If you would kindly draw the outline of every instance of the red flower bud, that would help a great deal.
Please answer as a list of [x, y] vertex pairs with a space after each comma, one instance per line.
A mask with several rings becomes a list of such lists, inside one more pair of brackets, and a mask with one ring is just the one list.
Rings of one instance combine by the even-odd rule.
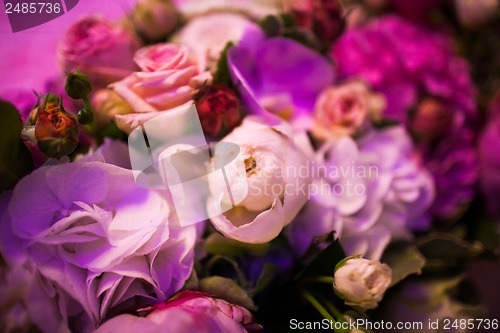
[[434, 142], [443, 138], [451, 127], [453, 122], [453, 116], [447, 105], [435, 98], [429, 97], [421, 101], [415, 109], [410, 121], [410, 128], [413, 134], [420, 140], [427, 142]]
[[196, 104], [202, 127], [206, 135], [214, 137], [222, 136], [233, 128], [238, 125], [241, 119], [240, 112], [240, 105], [239, 100], [235, 92], [225, 86], [218, 84], [214, 84], [203, 93]]
[[38, 108], [38, 118], [35, 127], [35, 136], [39, 147], [42, 152], [49, 156], [58, 158], [71, 153], [76, 147], [78, 143], [79, 133], [79, 128], [76, 119], [72, 115], [65, 111], [63, 107], [51, 102], [47, 102], [45, 108]]
[[342, 13], [342, 9], [338, 1], [334, 0], [298, 0], [291, 3], [291, 12], [296, 18], [300, 26], [308, 29], [312, 29], [319, 39], [327, 44], [331, 44], [338, 38], [345, 28], [345, 20]]

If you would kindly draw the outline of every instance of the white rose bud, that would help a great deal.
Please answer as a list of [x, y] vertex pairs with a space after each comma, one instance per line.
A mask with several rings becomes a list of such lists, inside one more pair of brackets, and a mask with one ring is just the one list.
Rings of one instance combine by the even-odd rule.
[[385, 292], [390, 285], [392, 271], [390, 267], [385, 264], [375, 261], [359, 258], [353, 258], [347, 260], [341, 267], [337, 268], [334, 274], [334, 289], [345, 299], [345, 304], [366, 309], [374, 309], [382, 299]]
[[170, 0], [139, 0], [136, 5], [132, 14], [132, 21], [135, 28], [147, 38], [153, 41], [157, 41], [165, 37], [174, 30], [179, 20], [179, 14]]

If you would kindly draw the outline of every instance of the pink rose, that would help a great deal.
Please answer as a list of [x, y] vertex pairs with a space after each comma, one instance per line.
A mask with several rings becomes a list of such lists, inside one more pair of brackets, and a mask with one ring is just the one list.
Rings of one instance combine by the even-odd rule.
[[129, 131], [144, 122], [158, 115], [160, 111], [166, 111], [191, 101], [197, 90], [208, 78], [201, 74], [198, 65], [196, 58], [185, 46], [168, 43], [164, 43], [142, 48], [135, 53], [134, 60], [140, 68], [141, 72], [136, 72], [122, 80], [111, 85], [112, 89], [134, 110], [133, 114], [116, 116], [117, 124], [122, 130]]
[[256, 323], [252, 314], [246, 309], [238, 305], [231, 304], [223, 300], [210, 297], [204, 293], [193, 291], [184, 291], [168, 302], [157, 305], [145, 310], [152, 310], [146, 317], [142, 318], [127, 314], [116, 317], [105, 323], [93, 333], [107, 333], [118, 332], [127, 333], [131, 332], [152, 333], [164, 332], [175, 333], [188, 333], [195, 332], [199, 333], [232, 332], [236, 333], [257, 332], [262, 331], [262, 327]]
[[116, 115], [128, 114], [133, 113], [133, 111], [128, 104], [123, 101], [116, 93], [111, 90], [107, 89], [100, 89], [95, 92], [92, 97], [92, 104], [94, 108], [94, 122], [98, 128], [104, 128], [109, 125], [114, 120]]
[[86, 16], [75, 22], [67, 31], [59, 47], [58, 54], [59, 59], [62, 69], [66, 72], [78, 70], [88, 75], [94, 85], [105, 85], [122, 78], [126, 76], [136, 68], [132, 60], [133, 53], [140, 47], [140, 43], [136, 36], [121, 26], [109, 22], [103, 18], [96, 16]]
[[323, 140], [334, 139], [340, 136], [355, 134], [365, 122], [367, 117], [378, 118], [382, 110], [385, 106], [385, 101], [382, 96], [371, 92], [367, 84], [361, 81], [352, 81], [341, 85], [329, 87], [323, 91], [317, 100], [314, 112], [314, 117], [313, 134], [319, 139]]

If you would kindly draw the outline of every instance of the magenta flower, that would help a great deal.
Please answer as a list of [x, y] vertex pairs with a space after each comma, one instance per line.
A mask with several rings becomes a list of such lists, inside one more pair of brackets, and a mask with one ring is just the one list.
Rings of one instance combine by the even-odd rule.
[[350, 30], [337, 42], [332, 51], [332, 55], [337, 62], [339, 76], [343, 78], [360, 77], [371, 83], [375, 89], [383, 93], [388, 101], [385, 116], [405, 123], [419, 140], [424, 139], [425, 143], [417, 146], [417, 151], [426, 167], [433, 173], [436, 184], [436, 201], [432, 209], [434, 215], [440, 218], [450, 218], [459, 214], [474, 195], [477, 175], [477, 163], [473, 145], [473, 136], [471, 130], [475, 124], [477, 116], [475, 101], [475, 90], [470, 78], [468, 64], [456, 55], [451, 39], [444, 34], [429, 29], [423, 26], [415, 25], [396, 16], [389, 15], [373, 21], [365, 26]]
[[491, 213], [500, 218], [500, 158], [497, 152], [498, 147], [500, 143], [500, 91], [499, 91], [490, 106], [490, 112], [491, 120], [484, 130], [479, 140], [479, 145], [478, 150], [481, 170], [480, 177], [480, 187], [486, 199], [487, 205]]
[[175, 333], [201, 333], [232, 332], [237, 333], [258, 332], [262, 331], [262, 327], [256, 323], [254, 317], [248, 310], [241, 306], [229, 303], [223, 300], [210, 297], [210, 296], [201, 292], [187, 290], [181, 293], [169, 301], [144, 310], [151, 311], [143, 318], [127, 314], [116, 317], [105, 323], [93, 333], [124, 332], [131, 332], [154, 333], [164, 332]]
[[429, 95], [437, 97], [449, 103], [460, 126], [464, 118], [468, 121], [474, 120], [476, 116], [475, 95], [474, 88], [470, 78], [468, 64], [456, 55], [451, 39], [442, 33], [431, 30], [422, 26], [415, 25], [396, 16], [389, 15], [373, 21], [365, 26], [348, 30], [336, 43], [331, 54], [337, 63], [338, 75], [342, 78], [360, 76], [372, 84], [375, 89], [384, 93], [387, 99], [388, 105], [386, 115], [400, 121], [406, 122], [408, 117], [407, 111], [418, 102], [421, 95]]

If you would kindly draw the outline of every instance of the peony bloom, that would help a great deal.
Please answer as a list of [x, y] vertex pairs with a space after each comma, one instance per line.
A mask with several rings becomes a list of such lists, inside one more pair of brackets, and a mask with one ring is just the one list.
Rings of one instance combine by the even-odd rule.
[[371, 92], [369, 87], [363, 81], [351, 81], [338, 86], [333, 86], [328, 88], [323, 91], [316, 102], [314, 112], [314, 123], [312, 131], [315, 137], [322, 140], [334, 139], [344, 135], [354, 135], [365, 123], [369, 118], [378, 119], [385, 105], [385, 101], [383, 97], [377, 94]]
[[390, 267], [382, 263], [361, 258], [350, 258], [334, 271], [334, 287], [337, 293], [341, 295], [347, 305], [358, 307], [365, 309], [372, 309], [376, 308], [383, 297], [385, 292], [390, 285], [392, 271]]
[[175, 41], [190, 48], [197, 56], [201, 69], [211, 70], [213, 73], [216, 69], [216, 64], [221, 54], [228, 42], [238, 43], [243, 36], [246, 28], [260, 29], [252, 21], [241, 15], [233, 13], [210, 13], [208, 14], [194, 18], [187, 23], [174, 38]]
[[166, 111], [191, 101], [198, 89], [203, 84], [211, 78], [200, 73], [197, 61], [193, 54], [184, 46], [174, 44], [164, 43], [142, 48], [135, 53], [134, 60], [140, 68], [141, 72], [136, 72], [126, 78], [111, 85], [112, 90], [131, 107], [135, 113], [116, 116], [117, 124], [123, 131], [129, 131], [137, 127], [141, 123], [156, 117], [160, 111]]
[[[291, 140], [285, 133], [286, 127], [270, 127], [259, 123], [248, 117], [244, 122], [221, 141], [234, 143], [240, 147], [245, 166], [246, 174], [241, 177], [236, 170], [226, 170], [231, 188], [236, 188], [236, 182], [246, 178], [248, 193], [242, 202], [232, 209], [223, 214], [219, 215], [213, 212], [221, 211], [221, 207], [231, 203], [232, 198], [227, 195], [221, 196], [218, 201], [213, 200], [207, 208], [213, 224], [217, 229], [227, 237], [248, 243], [264, 243], [272, 240], [279, 234], [283, 227], [290, 223], [300, 210], [307, 200], [307, 186], [309, 182], [309, 174], [299, 175], [300, 170], [307, 167], [307, 161], [303, 153], [296, 148]], [[214, 193], [225, 193], [225, 184], [211, 183]], [[216, 149], [214, 155], [217, 159], [218, 154], [225, 153]]]
[[262, 331], [262, 327], [256, 323], [252, 314], [246, 309], [241, 306], [232, 304], [220, 299], [213, 298], [203, 293], [194, 291], [184, 291], [167, 302], [140, 311], [149, 311], [145, 317], [138, 317], [126, 314], [116, 317], [105, 323], [93, 333], [112, 333], [117, 332], [130, 333], [134, 332], [149, 333], [167, 332], [171, 333], [218, 333], [233, 332], [237, 333], [258, 332]]
[[66, 325], [74, 332], [89, 332], [106, 318], [130, 306], [145, 305], [163, 301], [180, 289], [191, 272], [193, 263], [193, 249], [197, 236], [193, 227], [171, 228], [172, 211], [163, 193], [139, 188], [136, 184], [131, 170], [100, 162], [75, 162], [39, 168], [24, 178], [16, 185], [1, 224], [2, 253], [10, 267], [21, 265], [32, 277], [33, 283], [25, 297], [24, 303], [31, 318], [43, 332], [58, 332], [60, 325]]
[[[307, 123], [313, 110], [318, 95], [327, 87], [333, 84], [334, 78], [333, 65], [321, 55], [291, 39], [280, 37], [266, 39], [263, 32], [259, 30], [253, 31], [249, 29], [240, 44], [228, 50], [228, 63], [232, 78], [240, 93], [244, 102], [251, 113], [267, 116], [273, 115], [288, 120], [294, 120], [298, 125], [302, 122]], [[284, 53], [288, 57], [283, 57]]]
[[419, 230], [426, 229], [430, 223], [427, 213], [434, 196], [434, 187], [430, 175], [413, 159], [412, 152], [413, 147], [410, 137], [403, 127], [398, 126], [380, 130], [371, 130], [357, 140], [347, 136], [323, 144], [316, 153], [310, 150], [309, 156], [314, 162], [309, 171], [313, 177], [310, 193], [311, 198], [304, 209], [290, 226], [288, 232], [290, 241], [299, 254], [304, 253], [315, 237], [329, 232], [335, 231], [348, 255], [360, 255], [373, 260], [379, 260], [390, 240], [406, 240], [411, 238], [410, 230]]
[[179, 21], [179, 14], [170, 0], [140, 0], [136, 2], [131, 19], [135, 29], [148, 39], [154, 41], [158, 41], [165, 37], [174, 30]]
[[136, 50], [141, 46], [136, 36], [122, 27], [115, 25], [100, 17], [92, 16], [86, 16], [75, 22], [67, 31], [58, 49], [58, 56], [63, 71], [68, 72], [77, 70], [89, 76], [93, 85], [102, 86], [122, 78], [126, 76], [136, 68], [132, 60], [132, 56]]

